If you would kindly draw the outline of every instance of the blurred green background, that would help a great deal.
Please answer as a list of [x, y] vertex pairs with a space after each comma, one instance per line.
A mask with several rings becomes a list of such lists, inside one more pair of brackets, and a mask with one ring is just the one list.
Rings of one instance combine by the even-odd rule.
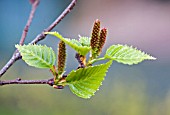
[[[122, 44], [129, 44], [137, 47], [158, 58], [156, 61], [144, 61], [138, 65], [130, 66], [119, 64], [115, 62], [110, 69], [103, 84], [93, 97], [90, 99], [82, 99], [72, 94], [68, 87], [62, 90], [58, 90], [46, 85], [12, 85], [0, 87], [0, 115], [30, 115], [34, 114], [39, 115], [81, 115], [86, 115], [90, 114], [99, 115], [170, 115], [170, 51], [170, 1], [168, 0], [79, 0], [71, 13], [64, 18], [62, 22], [57, 25], [53, 31], [59, 31], [63, 36], [77, 39], [79, 34], [83, 36], [90, 36], [92, 26], [95, 19], [101, 20], [102, 26], [109, 28], [107, 42], [103, 51], [104, 52], [109, 45], [121, 43]], [[28, 0], [0, 0], [0, 69], [9, 60], [12, 54], [15, 49], [14, 44], [18, 43], [27, 20], [31, 6]], [[71, 1], [72, 0], [40, 0], [40, 2], [25, 42], [26, 45], [28, 43], [33, 39], [52, 22], [53, 22]], [[23, 79], [46, 79], [52, 77], [49, 70], [42, 70], [27, 66], [22, 60], [19, 60], [5, 73], [1, 80], [15, 79], [19, 77]], [[76, 68], [78, 64], [74, 57], [74, 51], [67, 46], [68, 57], [67, 58], [67, 73]], [[52, 47], [56, 52], [58, 40], [51, 36], [47, 36], [47, 38], [38, 44], [46, 44]]]

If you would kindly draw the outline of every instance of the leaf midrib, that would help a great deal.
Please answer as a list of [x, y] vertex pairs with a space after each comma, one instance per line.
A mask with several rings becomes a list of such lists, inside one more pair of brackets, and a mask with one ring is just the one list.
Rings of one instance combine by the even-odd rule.
[[[37, 55], [35, 54], [37, 53], [35, 53], [31, 50], [32, 51], [25, 49], [25, 51], [34, 57], [38, 59], [36, 60], [39, 60], [43, 63], [50, 67], [51, 69], [52, 65], [43, 59], [39, 57], [41, 56]], [[42, 53], [41, 51], [41, 55], [44, 55]]]

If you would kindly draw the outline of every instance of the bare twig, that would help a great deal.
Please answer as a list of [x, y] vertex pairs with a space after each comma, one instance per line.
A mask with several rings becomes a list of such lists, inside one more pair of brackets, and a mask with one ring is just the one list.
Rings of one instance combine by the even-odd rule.
[[54, 84], [54, 82], [53, 78], [45, 80], [22, 80], [19, 78], [15, 79], [17, 80], [12, 80], [0, 81], [0, 86], [12, 84], [47, 84], [51, 86], [55, 85]]
[[[28, 30], [31, 24], [34, 14], [39, 3], [39, 0], [34, 0], [36, 1], [32, 2], [32, 8], [27, 22], [22, 34], [19, 44], [22, 45], [23, 45], [25, 39], [27, 35]], [[18, 51], [16, 50], [9, 61], [8, 60], [8, 64], [7, 62], [6, 65], [1, 69], [0, 74], [0, 78], [15, 62], [15, 61], [19, 60], [21, 57]]]
[[31, 43], [31, 44], [35, 44], [45, 38], [46, 34], [44, 34], [44, 32], [48, 32], [52, 30], [66, 15], [72, 10], [75, 5], [77, 1], [78, 0], [72, 0], [72, 1], [69, 5], [61, 14], [51, 25], [42, 32], [40, 32], [42, 33], [38, 35]]
[[39, 0], [34, 0], [36, 1], [32, 3], [32, 7], [28, 20], [24, 29], [19, 43], [21, 44], [19, 45], [23, 45], [25, 39], [27, 35], [27, 33], [31, 24], [32, 20], [34, 16], [34, 14], [39, 3]]
[[[31, 43], [31, 44], [35, 44], [40, 41], [44, 39], [46, 36], [44, 33], [44, 32], [48, 32], [52, 30], [66, 15], [72, 10], [75, 5], [77, 1], [78, 0], [72, 0], [72, 1], [69, 5], [61, 14], [52, 24], [37, 36]], [[15, 52], [11, 58], [6, 64], [0, 71], [0, 76], [1, 78], [3, 74], [7, 72], [6, 71], [18, 60], [21, 59], [21, 56], [19, 52], [17, 51], [15, 51]]]
[[11, 58], [6, 64], [0, 71], [0, 76], [1, 78], [3, 74], [7, 72], [6, 71], [18, 60], [22, 58], [21, 57], [18, 51], [15, 51], [15, 52], [12, 56]]

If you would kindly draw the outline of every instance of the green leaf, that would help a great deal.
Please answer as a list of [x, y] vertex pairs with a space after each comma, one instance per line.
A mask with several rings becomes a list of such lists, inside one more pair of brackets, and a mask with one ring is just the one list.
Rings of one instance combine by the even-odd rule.
[[45, 32], [45, 34], [49, 34], [55, 36], [66, 43], [68, 45], [78, 52], [79, 54], [84, 56], [89, 52], [91, 48], [87, 46], [83, 46], [80, 42], [74, 39], [70, 39], [62, 37], [62, 35], [61, 35], [57, 32]]
[[31, 45], [22, 45], [24, 46], [19, 45], [15, 45], [15, 46], [19, 51], [21, 54], [22, 58], [28, 65], [33, 66], [39, 68], [51, 68], [54, 64], [56, 59], [54, 51], [53, 52], [52, 48], [48, 47], [44, 45], [45, 46], [39, 45], [33, 45], [29, 44]]
[[91, 38], [87, 37], [82, 36], [84, 37], [80, 36], [79, 36], [79, 42], [83, 45], [81, 46], [86, 46], [90, 47], [90, 39]]
[[95, 65], [97, 66], [92, 66], [85, 68], [81, 68], [75, 71], [69, 72], [71, 73], [67, 76], [66, 81], [69, 85], [70, 88], [73, 93], [80, 97], [85, 98], [90, 98], [96, 91], [102, 83], [103, 79], [104, 81], [104, 76], [105, 76], [108, 69], [112, 63], [112, 61], [110, 61], [105, 64]]
[[117, 62], [130, 65], [135, 64], [137, 64], [143, 61], [144, 60], [153, 60], [157, 59], [137, 49], [132, 47], [132, 46], [123, 45], [117, 44], [119, 45], [113, 45], [108, 48], [106, 52], [105, 57], [106, 58], [117, 61]]

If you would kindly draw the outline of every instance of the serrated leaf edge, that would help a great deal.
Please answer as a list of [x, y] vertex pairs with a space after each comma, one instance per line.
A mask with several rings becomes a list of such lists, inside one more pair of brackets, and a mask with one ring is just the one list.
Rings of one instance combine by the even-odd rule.
[[[55, 36], [66, 43], [68, 45], [78, 52], [78, 53], [82, 55], [86, 55], [91, 49], [90, 47], [81, 45], [81, 46], [78, 45], [72, 42], [71, 41], [71, 40], [75, 40], [77, 42], [81, 44], [78, 40], [74, 39], [64, 38], [62, 35], [55, 31], [56, 32], [46, 32], [43, 34], [49, 34]], [[80, 50], [81, 48], [81, 52]]]
[[[42, 60], [44, 59], [40, 58], [38, 58], [40, 57], [34, 54], [31, 54], [35, 56], [33, 57], [35, 57], [39, 60], [36, 61], [40, 60], [44, 63], [50, 67], [45, 67], [46, 68], [51, 68], [54, 64], [55, 62], [56, 56], [54, 55], [55, 53], [50, 52], [50, 56], [53, 55], [51, 56], [55, 58], [55, 59], [52, 60], [52, 58], [50, 58], [50, 62], [52, 63], [48, 63], [45, 61], [43, 61], [47, 59]], [[27, 47], [32, 46], [36, 46], [34, 45], [36, 44], [29, 44], [27, 45], [23, 44], [25, 45], [20, 45], [16, 44], [15, 47], [20, 50], [21, 48], [19, 47], [24, 47], [25, 46]], [[51, 52], [52, 50], [53, 52], [52, 48], [45, 45], [35, 45], [37, 46], [49, 48]], [[29, 65], [28, 61], [26, 60], [24, 60], [26, 59], [22, 57], [23, 60]], [[25, 51], [29, 51], [29, 52], [31, 51], [27, 50]], [[20, 52], [21, 54], [22, 56], [22, 52]], [[41, 52], [41, 56], [42, 58], [42, 54]], [[40, 49], [42, 50], [41, 47]], [[31, 64], [30, 66], [32, 66]], [[35, 65], [34, 67], [36, 67]], [[43, 68], [44, 68], [44, 67], [43, 67]]]
[[[107, 73], [109, 68], [112, 64], [112, 60], [108, 61], [107, 63], [103, 64], [101, 64], [93, 66], [92, 66], [86, 68], [91, 68], [103, 65], [104, 67], [105, 64], [109, 64], [105, 72], [105, 74], [102, 79], [101, 81], [97, 81], [95, 82], [100, 82], [100, 84], [96, 90], [92, 89], [94, 90], [94, 92], [90, 92], [91, 94], [92, 95], [88, 94], [88, 96], [86, 96], [82, 97], [81, 94], [79, 94], [77, 95], [74, 90], [73, 91], [71, 87], [70, 90], [76, 95], [82, 98], [89, 98], [94, 95], [95, 95], [95, 93], [98, 89], [99, 91], [100, 86], [101, 86], [103, 81], [104, 81], [106, 74]], [[72, 86], [73, 84], [73, 87], [76, 82], [75, 81], [70, 83], [67, 82], [67, 78], [66, 79], [67, 85]], [[72, 72], [83, 71], [80, 69], [84, 69], [85, 68], [81, 68], [78, 70], [73, 70], [69, 73], [71, 74]], [[68, 76], [67, 77], [70, 75], [68, 73]]]
[[[104, 57], [108, 59], [110, 59], [116, 61], [120, 63], [122, 63], [122, 62], [118, 60], [128, 60], [132, 58], [125, 58], [119, 57], [111, 56], [108, 54], [107, 54], [109, 49], [111, 49], [113, 47], [117, 46], [117, 49], [116, 47], [115, 51], [112, 52], [112, 56], [113, 55], [116, 53], [117, 54], [123, 50], [128, 49], [130, 50], [128, 51], [132, 50], [136, 50], [136, 51], [141, 53], [143, 56], [144, 57], [137, 57], [133, 58], [136, 60], [137, 59], [144, 61], [142, 60], [155, 60], [157, 59], [149, 54], [145, 53], [146, 52], [139, 50], [141, 49], [136, 49], [138, 48], [131, 46], [133, 45], [129, 46], [126, 44], [124, 45], [120, 44], [116, 44], [118, 45], [113, 45], [108, 48]], [[126, 64], [131, 65], [141, 63], [139, 62], [135, 62], [137, 63], [127, 64], [129, 63], [123, 63]], [[128, 53], [126, 52], [125, 52], [120, 55], [122, 55]], [[129, 53], [128, 55], [130, 55]], [[119, 50], [120, 49], [122, 50]], [[117, 51], [119, 52], [116, 52]]]

